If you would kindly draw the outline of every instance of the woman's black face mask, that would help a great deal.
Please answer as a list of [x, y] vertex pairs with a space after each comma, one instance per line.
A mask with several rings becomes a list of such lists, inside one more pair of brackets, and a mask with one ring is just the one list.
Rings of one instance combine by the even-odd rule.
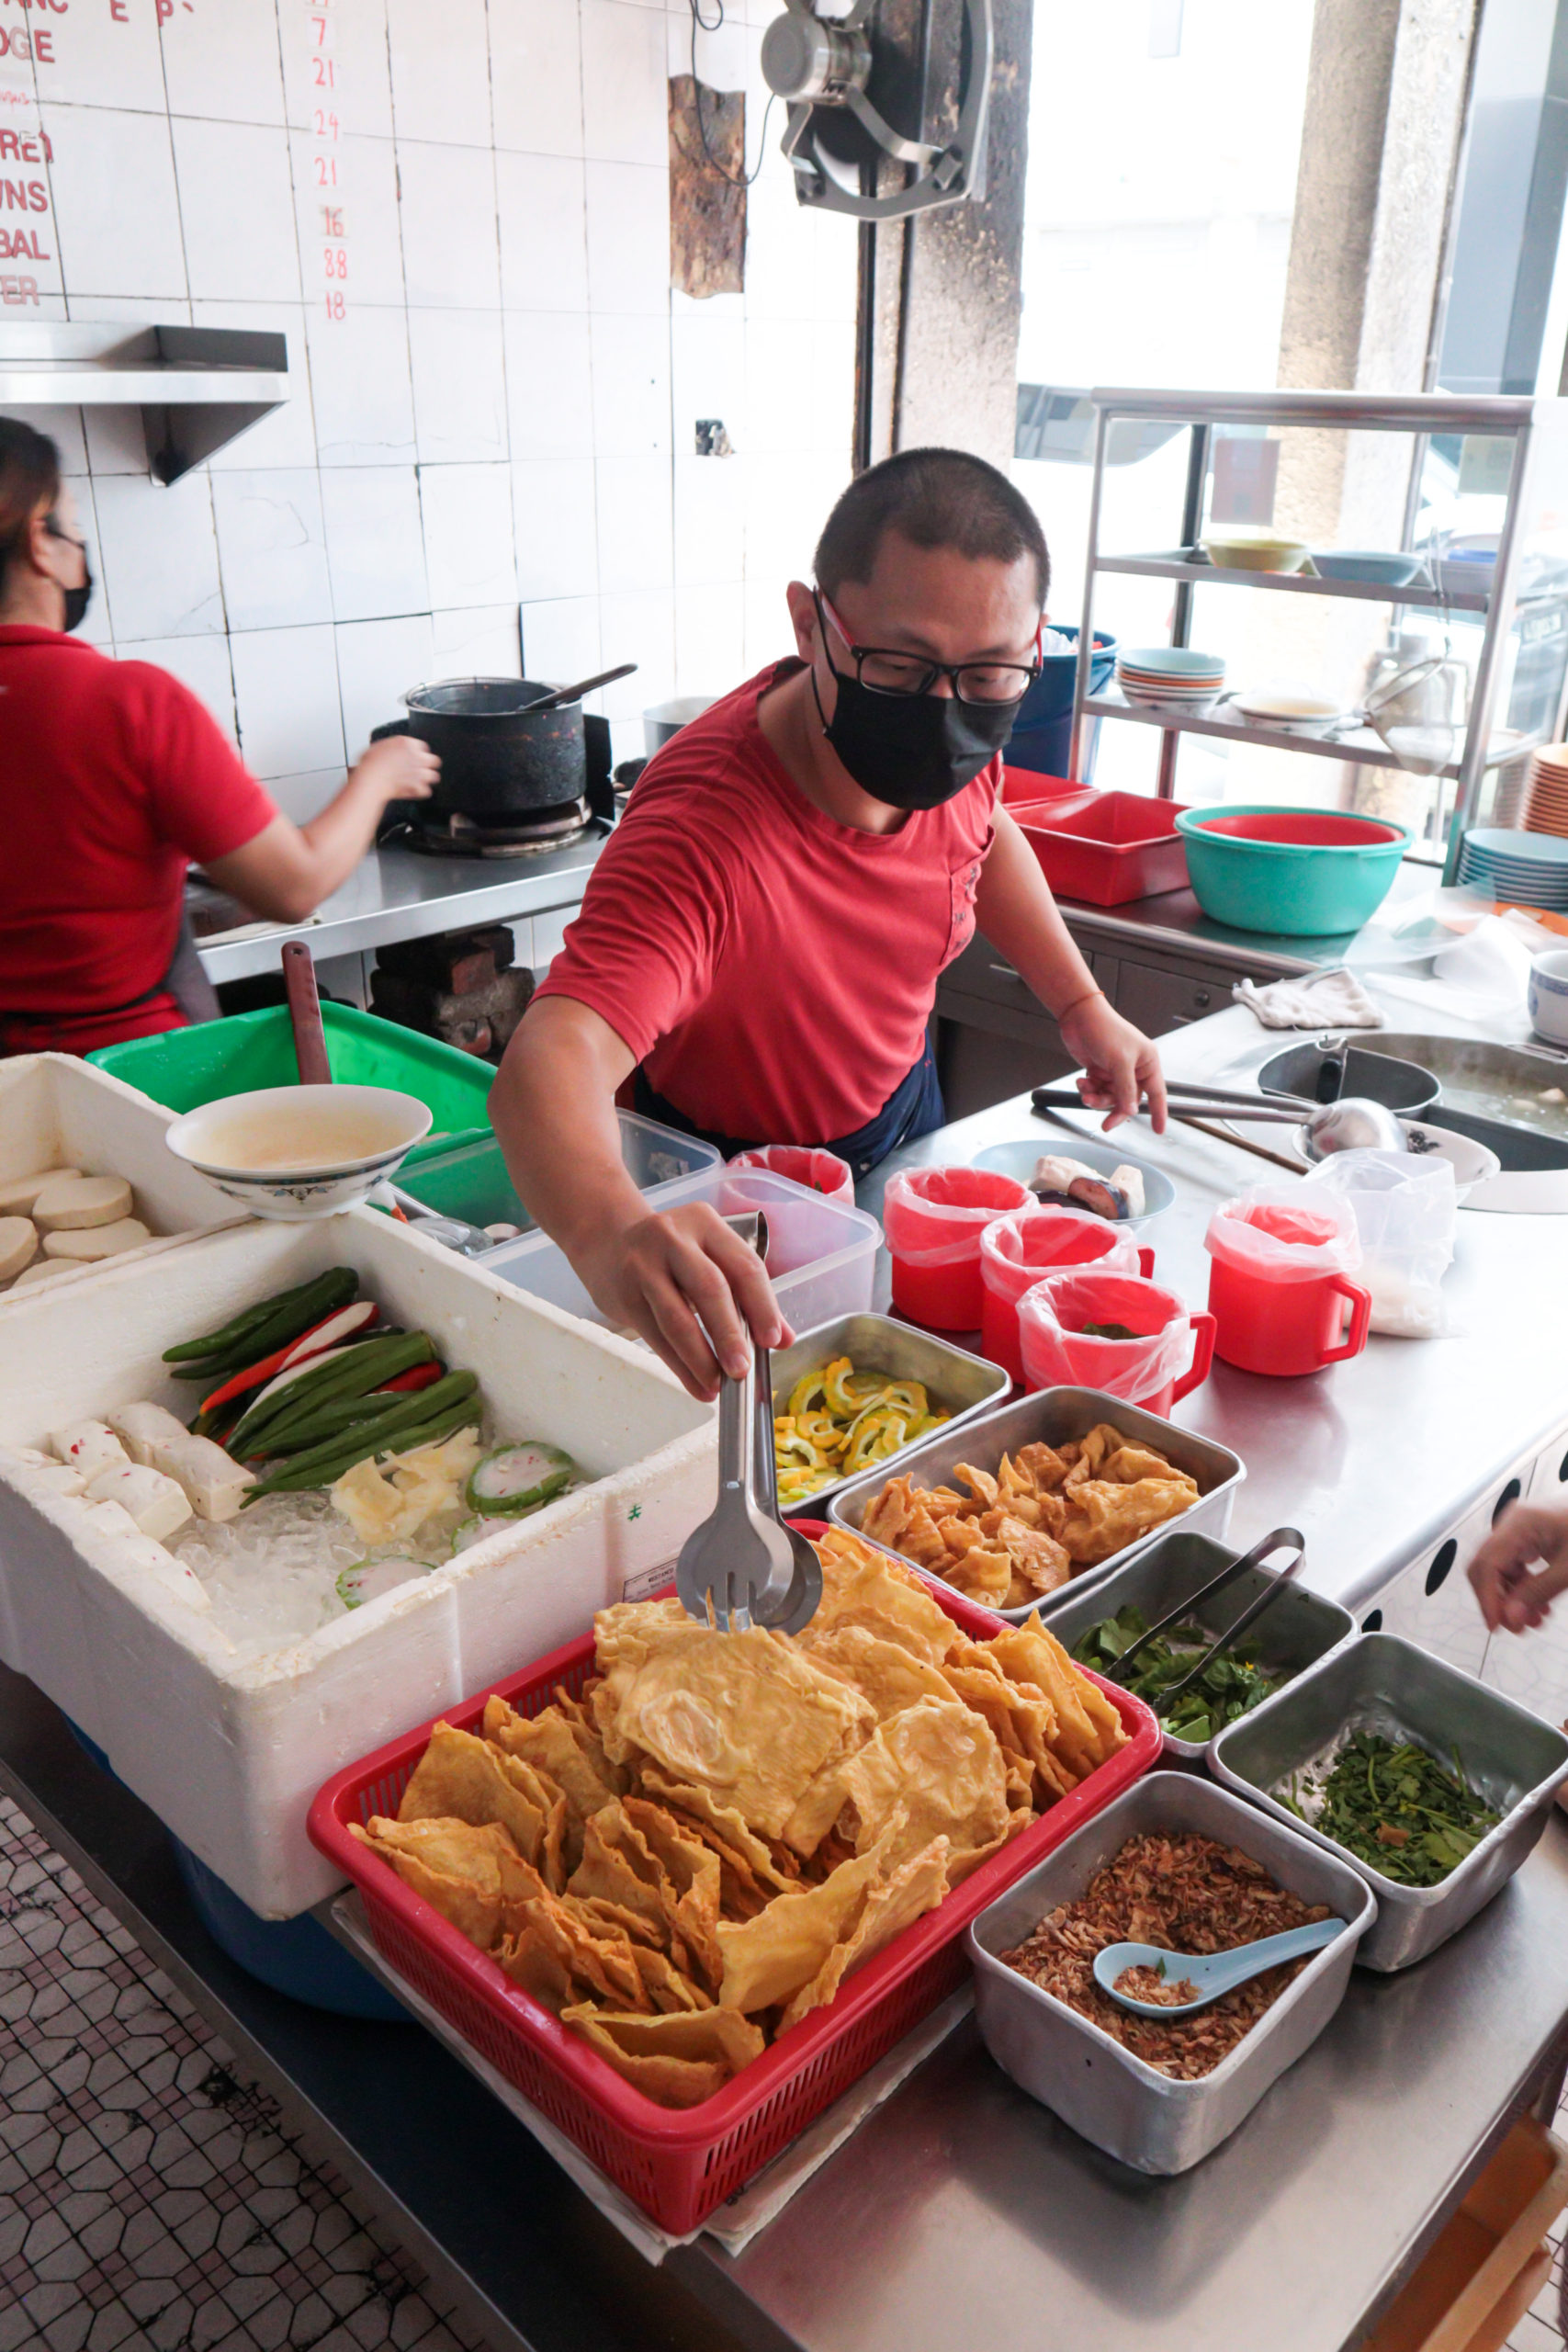
[[95, 583], [85, 543], [73, 537], [51, 516], [44, 525], [50, 536], [79, 548], [83, 558], [84, 579], [80, 586], [62, 587], [64, 601], [64, 629], [68, 634], [79, 628], [87, 611]]
[[[825, 718], [813, 672], [812, 688], [828, 741], [849, 775], [868, 795], [884, 804], [906, 811], [928, 810], [954, 798], [1008, 742], [1022, 699], [991, 704], [966, 703], [953, 695], [879, 693], [864, 686], [854, 673], [840, 671], [827, 653], [838, 690], [833, 718]], [[816, 601], [825, 652], [828, 646], [826, 619], [819, 595]]]

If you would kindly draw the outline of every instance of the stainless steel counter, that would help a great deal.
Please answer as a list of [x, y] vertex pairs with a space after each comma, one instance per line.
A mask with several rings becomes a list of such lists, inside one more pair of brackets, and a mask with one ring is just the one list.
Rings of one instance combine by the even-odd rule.
[[[1319, 937], [1243, 932], [1206, 917], [1190, 889], [1181, 889], [1106, 909], [1065, 898], [1059, 902], [1073, 932], [1127, 949], [1160, 950], [1254, 974], [1259, 971], [1283, 976], [1333, 967], [1343, 962], [1359, 935], [1356, 933]], [[1441, 869], [1406, 862], [1400, 870], [1382, 911], [1386, 911], [1437, 887]]]
[[562, 849], [517, 861], [434, 857], [406, 849], [386, 846], [368, 853], [347, 881], [305, 924], [249, 926], [243, 935], [201, 944], [199, 953], [208, 976], [215, 984], [276, 970], [280, 945], [291, 936], [305, 939], [316, 961], [378, 948], [393, 942], [498, 922], [517, 921], [544, 911], [579, 904], [604, 840], [593, 832]]
[[[1455, 1336], [1427, 1342], [1373, 1337], [1360, 1357], [1301, 1379], [1268, 1379], [1216, 1363], [1208, 1381], [1176, 1408], [1176, 1420], [1233, 1447], [1249, 1468], [1236, 1502], [1231, 1531], [1246, 1544], [1280, 1522], [1297, 1524], [1308, 1537], [1307, 1583], [1356, 1611], [1495, 1494], [1517, 1468], [1568, 1425], [1568, 1355], [1558, 1303], [1568, 1296], [1568, 1216], [1494, 1215], [1461, 1210], [1456, 1258], [1442, 1288]], [[1163, 1167], [1177, 1187], [1177, 1204], [1145, 1230], [1156, 1254], [1156, 1277], [1200, 1307], [1207, 1297], [1209, 1262], [1202, 1239], [1216, 1203], [1258, 1182], [1293, 1180], [1235, 1148], [1175, 1125], [1159, 1139], [1143, 1119], [1116, 1131], [1131, 1153]], [[1033, 1115], [1025, 1093], [942, 1130], [893, 1158], [858, 1190], [860, 1204], [877, 1215], [886, 1177], [897, 1166], [967, 1162], [985, 1146], [1025, 1136], [1045, 1151], [1072, 1150], [1064, 1130]], [[1263, 1032], [1250, 1012], [1235, 1006], [1160, 1039], [1161, 1058], [1169, 1074], [1238, 1084], [1291, 1037]], [[1389, 1024], [1460, 1028], [1389, 998]], [[1280, 1130], [1254, 1127], [1255, 1140], [1277, 1143]], [[1080, 1131], [1098, 1137], [1099, 1119], [1085, 1114]]]

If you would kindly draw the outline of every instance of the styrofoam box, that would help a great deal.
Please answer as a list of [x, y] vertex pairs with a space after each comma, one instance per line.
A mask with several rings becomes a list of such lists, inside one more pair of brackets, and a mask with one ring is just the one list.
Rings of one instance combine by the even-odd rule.
[[234, 1221], [234, 1208], [189, 1166], [168, 1150], [164, 1138], [175, 1114], [108, 1073], [67, 1054], [43, 1053], [0, 1059], [0, 1181], [27, 1176], [55, 1166], [73, 1166], [85, 1173], [120, 1176], [132, 1186], [135, 1213], [156, 1238], [118, 1259], [82, 1267], [49, 1283], [0, 1291], [0, 1312], [44, 1289], [55, 1293], [96, 1283], [109, 1265], [130, 1265], [156, 1249], [161, 1257], [168, 1248], [156, 1238], [183, 1234]]
[[168, 1380], [161, 1351], [334, 1264], [352, 1264], [389, 1320], [430, 1333], [452, 1364], [476, 1372], [496, 1431], [563, 1445], [594, 1480], [422, 1578], [329, 1623], [307, 1641], [244, 1662], [209, 1619], [157, 1581], [141, 1540], [94, 1529], [80, 1500], [53, 1495], [20, 1464], [0, 1470], [0, 1656], [35, 1681], [107, 1752], [116, 1772], [251, 1907], [267, 1917], [292, 1917], [343, 1883], [306, 1836], [308, 1801], [343, 1764], [584, 1632], [594, 1612], [668, 1563], [714, 1499], [713, 1416], [645, 1351], [493, 1280], [482, 1270], [362, 1206], [309, 1225], [258, 1222], [194, 1241], [150, 1264], [120, 1264], [90, 1287], [42, 1285], [16, 1302], [0, 1340], [0, 1445], [43, 1445], [50, 1430], [144, 1397], [190, 1411], [192, 1388]]
[[[768, 1270], [782, 1313], [796, 1331], [870, 1308], [881, 1227], [869, 1214], [769, 1171], [734, 1170], [722, 1165], [665, 1185], [649, 1209], [661, 1215], [686, 1203], [705, 1202], [725, 1217], [761, 1210], [769, 1231]], [[558, 1245], [538, 1230], [484, 1255], [485, 1269], [511, 1284], [602, 1326], [604, 1319]]]

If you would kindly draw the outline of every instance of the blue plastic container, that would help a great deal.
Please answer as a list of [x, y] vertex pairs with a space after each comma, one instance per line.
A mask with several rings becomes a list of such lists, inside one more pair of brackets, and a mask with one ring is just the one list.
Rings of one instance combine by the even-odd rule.
[[[268, 1921], [256, 1914], [170, 1832], [177, 1868], [201, 1921], [215, 1942], [236, 1964], [270, 1987], [311, 2007], [368, 2021], [412, 2023], [411, 2014], [309, 1912], [288, 1921]], [[72, 1737], [96, 1767], [121, 1786], [105, 1750], [68, 1716], [62, 1716]]]
[[[1009, 763], [1058, 777], [1067, 775], [1077, 669], [1077, 627], [1062, 626], [1055, 633], [1072, 641], [1073, 652], [1043, 655], [1041, 675], [1025, 695], [1006, 754]], [[1118, 640], [1109, 633], [1096, 630], [1091, 665], [1091, 693], [1102, 694], [1113, 675]], [[1087, 721], [1082, 783], [1092, 783], [1098, 745], [1099, 719]]]
[[1287, 935], [1326, 936], [1352, 933], [1367, 922], [1388, 893], [1412, 837], [1409, 829], [1387, 820], [1295, 808], [1223, 805], [1179, 812], [1175, 823], [1185, 842], [1190, 885], [1204, 912], [1215, 921], [1241, 930]]

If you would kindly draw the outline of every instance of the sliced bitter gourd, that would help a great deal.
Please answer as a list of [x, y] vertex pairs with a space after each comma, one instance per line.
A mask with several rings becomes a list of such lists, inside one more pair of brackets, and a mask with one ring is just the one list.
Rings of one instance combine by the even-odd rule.
[[476, 1513], [466, 1518], [458, 1524], [452, 1537], [451, 1551], [455, 1557], [504, 1526], [509, 1525], [514, 1514], [497, 1516]]
[[414, 1579], [431, 1574], [431, 1563], [402, 1556], [358, 1561], [341, 1571], [336, 1580], [336, 1593], [349, 1610], [379, 1598]]
[[480, 1515], [511, 1517], [540, 1507], [582, 1476], [572, 1458], [560, 1449], [542, 1442], [525, 1441], [491, 1451], [469, 1474], [464, 1495], [471, 1511]]

